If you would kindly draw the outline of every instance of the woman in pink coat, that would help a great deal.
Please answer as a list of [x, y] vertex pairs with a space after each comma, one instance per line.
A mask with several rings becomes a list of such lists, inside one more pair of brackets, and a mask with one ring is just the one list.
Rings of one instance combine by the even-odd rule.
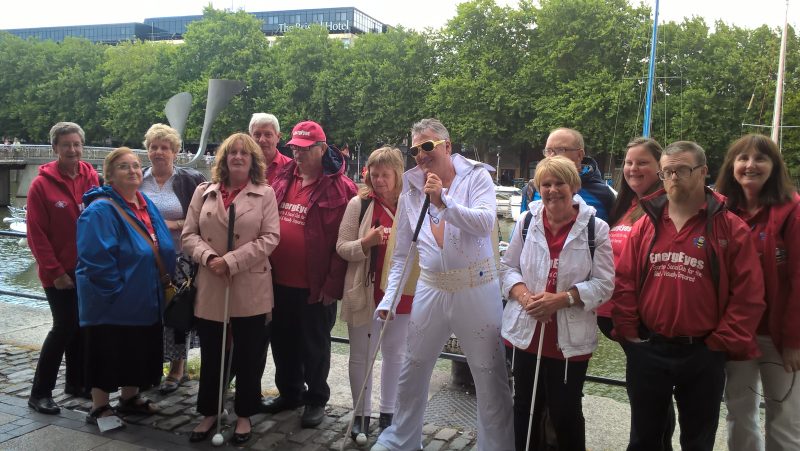
[[[270, 262], [268, 258], [279, 242], [279, 218], [274, 190], [265, 182], [265, 165], [263, 155], [257, 143], [246, 134], [236, 133], [225, 140], [217, 151], [215, 164], [212, 170], [212, 183], [199, 184], [190, 204], [181, 238], [184, 252], [199, 264], [195, 313], [201, 344], [201, 370], [197, 409], [204, 417], [191, 434], [190, 442], [203, 441], [212, 429], [218, 412], [219, 371], [222, 354], [221, 345], [226, 287], [230, 286], [229, 303], [230, 331], [233, 342], [232, 367], [237, 379], [234, 409], [238, 417], [232, 441], [237, 446], [249, 440], [251, 431], [250, 416], [257, 413], [260, 403], [260, 361], [266, 341], [266, 326], [270, 318], [273, 305], [273, 293]], [[227, 211], [231, 204], [235, 204], [234, 249], [227, 252], [228, 220]]]

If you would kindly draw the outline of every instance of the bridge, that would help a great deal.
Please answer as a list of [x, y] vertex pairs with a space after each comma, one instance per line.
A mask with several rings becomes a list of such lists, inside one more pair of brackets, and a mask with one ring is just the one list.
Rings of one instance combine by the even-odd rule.
[[[12, 182], [18, 182], [17, 197], [26, 197], [28, 188], [32, 180], [38, 173], [38, 167], [57, 158], [50, 145], [10, 145], [0, 144], [0, 207], [9, 205], [12, 197], [11, 188]], [[104, 159], [115, 148], [109, 147], [83, 146], [82, 160], [92, 164], [101, 174]], [[213, 157], [208, 156], [197, 161], [196, 168], [201, 171], [207, 173], [213, 163]], [[186, 153], [178, 153], [177, 166], [186, 166], [191, 160], [194, 154]], [[149, 166], [150, 162], [146, 150], [132, 149], [144, 166]]]

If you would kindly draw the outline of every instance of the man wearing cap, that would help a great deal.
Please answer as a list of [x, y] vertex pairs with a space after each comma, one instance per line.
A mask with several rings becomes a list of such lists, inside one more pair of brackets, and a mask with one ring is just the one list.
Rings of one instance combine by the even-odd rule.
[[273, 186], [275, 178], [282, 167], [292, 160], [292, 159], [282, 154], [277, 147], [281, 137], [279, 121], [274, 115], [266, 113], [254, 113], [249, 124], [249, 133], [254, 140], [258, 143], [264, 155], [267, 168], [266, 171], [266, 177], [269, 184]]
[[330, 332], [335, 322], [336, 300], [342, 297], [346, 263], [335, 251], [340, 223], [348, 202], [358, 192], [355, 184], [345, 176], [346, 165], [340, 152], [326, 143], [326, 137], [320, 125], [311, 120], [296, 124], [292, 132], [292, 138], [287, 144], [292, 148], [294, 159], [286, 164], [278, 171], [272, 184], [277, 198], [281, 228], [281, 241], [270, 257], [273, 274], [275, 301], [271, 331], [273, 358], [276, 368], [275, 382], [280, 396], [263, 401], [262, 412], [273, 413], [305, 406], [301, 421], [301, 427], [316, 427], [324, 419], [324, 408], [330, 396], [330, 390], [327, 381], [330, 365], [331, 340]]
[[[593, 158], [586, 156], [583, 135], [575, 129], [567, 128], [557, 128], [550, 133], [545, 145], [544, 154], [545, 158], [562, 155], [568, 158], [574, 162], [580, 175], [581, 187], [578, 193], [587, 204], [595, 208], [597, 217], [607, 221], [615, 199], [614, 193], [603, 179], [597, 163]], [[521, 205], [521, 212], [528, 210], [528, 203], [541, 198], [533, 185], [532, 179], [524, 190]]]

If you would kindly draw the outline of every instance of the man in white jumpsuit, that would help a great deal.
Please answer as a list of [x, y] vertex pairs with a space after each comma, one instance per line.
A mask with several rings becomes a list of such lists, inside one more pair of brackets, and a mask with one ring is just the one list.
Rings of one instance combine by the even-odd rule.
[[382, 432], [372, 451], [404, 451], [421, 449], [423, 420], [431, 374], [438, 356], [451, 333], [455, 333], [465, 354], [476, 385], [478, 408], [478, 449], [486, 451], [514, 450], [513, 434], [512, 403], [500, 334], [502, 306], [491, 235], [496, 218], [496, 199], [492, 179], [484, 165], [452, 153], [448, 130], [437, 119], [424, 119], [412, 126], [412, 144], [409, 150], [418, 165], [404, 174], [403, 191], [398, 202], [396, 242], [386, 293], [378, 308], [378, 315], [385, 318], [397, 290], [406, 285], [400, 280], [412, 237], [426, 194], [430, 195], [430, 208], [418, 238], [420, 274], [408, 327], [407, 349], [399, 381], [397, 408], [393, 424]]

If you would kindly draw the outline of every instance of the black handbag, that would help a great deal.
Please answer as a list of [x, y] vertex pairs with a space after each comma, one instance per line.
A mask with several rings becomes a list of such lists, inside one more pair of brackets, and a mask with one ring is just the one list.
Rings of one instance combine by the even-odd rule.
[[175, 293], [171, 300], [166, 306], [164, 313], [164, 325], [174, 329], [177, 337], [179, 333], [184, 334], [193, 329], [195, 320], [194, 313], [194, 306], [196, 294], [196, 288], [194, 282], [197, 271], [197, 265], [192, 262], [184, 256], [179, 256], [176, 265], [176, 279], [173, 283], [175, 289]]

